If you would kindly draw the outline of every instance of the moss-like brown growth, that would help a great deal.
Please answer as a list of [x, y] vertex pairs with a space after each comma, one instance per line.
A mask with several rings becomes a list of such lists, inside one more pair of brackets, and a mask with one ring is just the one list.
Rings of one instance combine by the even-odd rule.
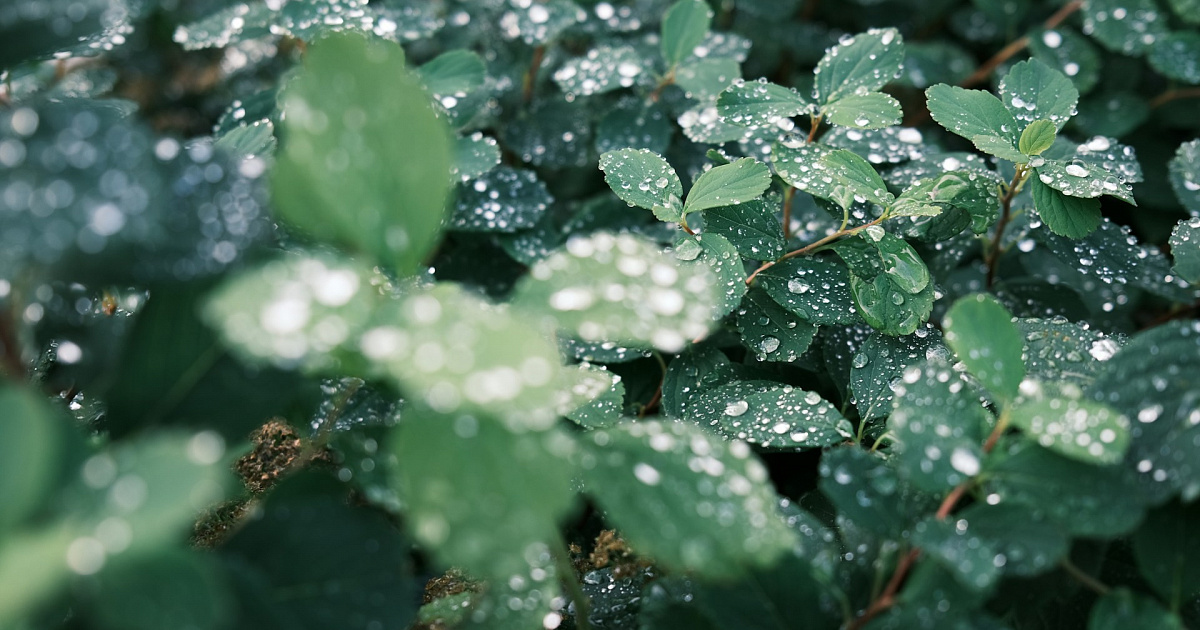
[[596, 537], [593, 550], [589, 556], [588, 561], [592, 568], [597, 569], [612, 567], [613, 577], [619, 579], [633, 576], [653, 564], [647, 560], [639, 558], [625, 540], [621, 538], [615, 530], [604, 530]]
[[269, 489], [284, 475], [302, 453], [303, 447], [302, 442], [295, 430], [283, 421], [275, 419], [268, 422], [253, 434], [252, 441], [254, 449], [236, 462], [235, 470], [249, 491], [257, 494]]

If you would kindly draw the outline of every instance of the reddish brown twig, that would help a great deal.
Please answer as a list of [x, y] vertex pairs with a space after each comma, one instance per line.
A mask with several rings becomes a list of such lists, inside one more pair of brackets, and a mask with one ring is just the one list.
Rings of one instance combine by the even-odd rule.
[[[1030, 42], [1028, 36], [1023, 36], [1007, 45], [985, 62], [978, 69], [959, 84], [962, 87], [970, 87], [984, 82], [996, 68], [1012, 57], [1026, 48]], [[1052, 29], [1061, 24], [1064, 20], [1082, 7], [1082, 0], [1073, 0], [1062, 7], [1045, 21], [1042, 25], [1044, 29]]]

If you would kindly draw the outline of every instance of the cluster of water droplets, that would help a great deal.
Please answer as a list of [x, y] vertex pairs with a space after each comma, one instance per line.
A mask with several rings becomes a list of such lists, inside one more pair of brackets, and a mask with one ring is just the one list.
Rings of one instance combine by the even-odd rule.
[[530, 45], [543, 44], [557, 37], [563, 30], [587, 19], [588, 13], [573, 3], [565, 0], [552, 0], [545, 2], [530, 0], [508, 0], [508, 9], [499, 17], [498, 26], [502, 35], [509, 39], [520, 39]]
[[1154, 2], [1139, 0], [1135, 2], [1117, 2], [1113, 0], [1091, 3], [1084, 9], [1083, 31], [1110, 49], [1129, 55], [1141, 52], [1153, 45], [1159, 38], [1167, 34], [1166, 21]]
[[600, 45], [590, 50], [582, 57], [571, 59], [554, 72], [553, 78], [563, 92], [580, 96], [587, 96], [633, 86], [645, 71], [644, 63], [638, 51], [631, 46], [620, 46]]
[[706, 424], [728, 438], [741, 440], [766, 448], [793, 449], [823, 447], [853, 438], [853, 427], [833, 406], [814, 392], [801, 390], [790, 385], [757, 381], [738, 381], [701, 394], [689, 410], [689, 416], [698, 423]]
[[532, 227], [540, 220], [554, 200], [534, 171], [501, 166], [462, 186], [450, 224], [451, 229], [466, 231], [511, 232]]
[[825, 258], [793, 258], [775, 265], [759, 274], [758, 282], [780, 305], [804, 319], [819, 324], [850, 323], [856, 320], [854, 303], [850, 290], [849, 269], [833, 260]]

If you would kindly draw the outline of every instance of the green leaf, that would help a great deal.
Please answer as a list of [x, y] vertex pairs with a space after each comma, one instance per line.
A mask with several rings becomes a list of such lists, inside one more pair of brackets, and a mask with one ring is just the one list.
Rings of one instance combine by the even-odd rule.
[[573, 95], [588, 96], [633, 86], [645, 72], [647, 63], [636, 49], [630, 46], [618, 46], [600, 45], [590, 49], [585, 56], [572, 59], [563, 64], [553, 75], [555, 81], [564, 93]]
[[1095, 199], [1087, 199], [1067, 195], [1042, 183], [1036, 176], [1028, 180], [1035, 206], [1041, 219], [1050, 230], [1059, 235], [1073, 239], [1080, 239], [1092, 233], [1101, 224], [1102, 218], [1099, 201]]
[[1116, 466], [1097, 466], [1066, 457], [1027, 441], [1021, 441], [993, 451], [987, 460], [984, 474], [987, 479], [985, 490], [997, 503], [1027, 506], [1042, 513], [1069, 534], [1090, 537], [1105, 537], [1118, 536], [1134, 530], [1140, 522], [1145, 510], [1143, 498], [1139, 495], [1136, 483]]
[[734, 311], [747, 291], [745, 266], [736, 248], [723, 235], [716, 233], [689, 235], [681, 232], [675, 244], [675, 256], [683, 267], [702, 266], [712, 271], [718, 285], [721, 289], [721, 295], [713, 317], [718, 319]]
[[764, 466], [744, 442], [727, 442], [687, 423], [646, 421], [588, 434], [584, 443], [597, 450], [584, 465], [583, 475], [586, 491], [594, 497], [608, 518], [636, 548], [670, 571], [696, 571], [713, 577], [737, 575], [749, 567], [768, 567], [793, 548], [795, 537], [775, 509], [777, 499]]
[[943, 40], [931, 40], [923, 42], [907, 42], [906, 47], [906, 57], [898, 83], [920, 89], [924, 89], [938, 83], [956, 84], [970, 76], [976, 65], [976, 61], [971, 54], [955, 43]]
[[987, 543], [1006, 560], [1001, 568], [1003, 574], [1026, 577], [1037, 575], [1053, 569], [1069, 550], [1070, 542], [1064, 532], [1039, 512], [1020, 505], [1004, 504], [991, 505], [983, 502], [978, 502], [957, 513], [955, 517], [966, 521], [966, 529]]
[[605, 174], [605, 180], [618, 197], [630, 205], [652, 210], [661, 221], [678, 222], [683, 217], [682, 205], [683, 187], [673, 168], [661, 156], [644, 149], [623, 149], [603, 154], [600, 158], [600, 168]]
[[542, 2], [531, 3], [519, 2], [507, 2], [508, 10], [500, 16], [499, 23], [511, 39], [515, 34], [527, 45], [533, 46], [546, 44], [555, 40], [567, 29], [573, 26], [587, 15], [572, 0], [546, 0]]
[[834, 148], [847, 149], [865, 158], [873, 165], [901, 163], [922, 156], [926, 150], [925, 138], [921, 131], [912, 127], [890, 127], [873, 130], [860, 130], [841, 127], [832, 129], [822, 137], [822, 142]]
[[644, 148], [661, 155], [667, 151], [675, 130], [673, 122], [669, 119], [663, 106], [657, 103], [645, 103], [639, 98], [631, 97], [622, 100], [597, 122], [595, 131], [596, 141], [596, 151], [601, 154], [620, 149], [631, 148]]
[[457, 138], [454, 147], [454, 158], [452, 168], [452, 173], [458, 176], [461, 182], [469, 182], [489, 172], [501, 162], [501, 153], [496, 140], [477, 131], [471, 134]]
[[817, 326], [784, 309], [762, 289], [754, 288], [747, 292], [738, 311], [737, 329], [744, 345], [755, 353], [760, 361], [794, 362], [810, 347], [817, 330]]
[[613, 234], [601, 232], [585, 237], [573, 237], [562, 250], [533, 266], [531, 273], [518, 284], [513, 300], [514, 305], [535, 316], [553, 321], [557, 327], [585, 341], [606, 341], [622, 344], [654, 347], [667, 352], [678, 352], [688, 341], [707, 334], [725, 298], [725, 289], [707, 265], [689, 265], [662, 251], [656, 244], [629, 234]]
[[998, 188], [993, 180], [965, 170], [948, 172], [920, 180], [905, 190], [892, 206], [891, 216], [935, 216], [943, 212], [956, 209], [967, 212], [973, 233], [980, 234], [985, 232], [996, 219], [998, 212]]
[[720, 434], [730, 439], [742, 440], [761, 448], [791, 450], [830, 446], [853, 438], [853, 427], [835, 408], [816, 393], [768, 381], [736, 381], [701, 394], [690, 407], [688, 418], [700, 425], [711, 427]]
[[985, 539], [969, 528], [960, 528], [955, 521], [931, 517], [915, 524], [912, 541], [935, 562], [951, 573], [960, 584], [974, 591], [987, 591], [1000, 579], [1000, 569], [995, 562], [997, 550]]
[[889, 207], [895, 198], [888, 190], [883, 180], [867, 160], [848, 150], [839, 149], [822, 156], [821, 162], [827, 171], [834, 177], [835, 181], [848, 189], [853, 194], [885, 208]]
[[853, 301], [850, 291], [850, 280], [847, 268], [831, 257], [797, 257], [782, 261], [760, 273], [756, 281], [772, 298], [789, 311], [814, 324], [848, 324], [857, 321], [853, 311]]
[[1082, 6], [1083, 32], [1097, 40], [1104, 47], [1114, 52], [1138, 56], [1143, 55], [1154, 42], [1168, 34], [1167, 14], [1161, 10], [1155, 0], [1091, 0]]
[[[370, 42], [357, 35], [336, 35], [313, 44], [305, 55], [305, 70], [285, 87], [280, 97], [286, 114], [281, 131], [286, 139], [272, 176], [275, 207], [281, 218], [306, 232], [366, 254], [402, 274], [414, 274], [438, 242], [450, 185], [451, 147], [447, 130], [435, 117], [425, 94], [405, 67], [402, 48], [390, 43]], [[410, 159], [413, 146], [422, 147], [420, 160]], [[363, 112], [361, 116], [344, 116], [347, 111]]]
[[1104, 595], [1093, 607], [1089, 616], [1087, 630], [1121, 630], [1127, 628], [1154, 628], [1160, 630], [1184, 630], [1185, 626], [1177, 615], [1165, 609], [1153, 598], [1133, 592], [1125, 588], [1118, 588]]
[[1065, 75], [1035, 58], [1020, 62], [1014, 65], [1001, 81], [999, 88], [1001, 100], [1016, 120], [1026, 124], [1039, 120], [1049, 120], [1059, 131], [1074, 114], [1080, 93]]
[[239, 126], [223, 134], [213, 145], [217, 148], [223, 149], [242, 158], [263, 157], [272, 157], [276, 149], [277, 141], [274, 135], [274, 126], [270, 120], [261, 120], [248, 124]]
[[80, 2], [57, 0], [47, 3], [37, 0], [14, 0], [5, 7], [4, 15], [0, 17], [0, 39], [6, 43], [0, 54], [0, 68], [15, 70], [20, 63], [54, 56], [60, 58], [93, 56], [114, 48], [125, 41], [128, 34], [133, 31], [132, 21], [137, 17], [139, 5], [121, 0], [87, 0]]
[[688, 98], [700, 101], [710, 101], [720, 94], [736, 80], [741, 78], [740, 67], [736, 60], [728, 58], [704, 58], [678, 66], [676, 70], [675, 77], [675, 84], [682, 88]]
[[1033, 58], [1039, 60], [1067, 76], [1081, 94], [1091, 91], [1099, 81], [1102, 64], [1100, 54], [1088, 39], [1070, 27], [1059, 27], [1029, 33], [1029, 47]]
[[1141, 573], [1153, 587], [1166, 601], [1177, 602], [1200, 590], [1200, 540], [1188, 533], [1200, 514], [1200, 505], [1194, 502], [1187, 504], [1173, 502], [1163, 507], [1149, 512], [1143, 524], [1132, 537], [1134, 554]]
[[814, 196], [829, 199], [834, 196], [834, 183], [825, 170], [822, 159], [831, 152], [830, 148], [820, 144], [810, 143], [777, 142], [772, 147], [770, 158], [776, 172], [785, 182], [801, 191], [806, 192]]
[[771, 184], [771, 174], [766, 165], [752, 158], [743, 158], [728, 164], [717, 166], [701, 174], [688, 193], [683, 210], [683, 214], [724, 206], [738, 204], [751, 201], [761, 196]]
[[199, 553], [172, 550], [144, 556], [119, 556], [98, 576], [93, 586], [91, 614], [100, 628], [111, 630], [154, 630], [179, 624], [198, 629], [227, 627], [234, 613], [230, 585], [225, 582], [215, 559]]
[[837, 45], [827, 51], [815, 70], [814, 96], [819, 104], [826, 105], [847, 96], [865, 90], [869, 92], [877, 90], [896, 78], [901, 70], [905, 56], [903, 39], [895, 28], [876, 29], [841, 39]]
[[565, 96], [536, 100], [530, 108], [522, 108], [521, 113], [508, 121], [501, 131], [501, 142], [506, 144], [508, 150], [518, 155], [520, 159], [535, 166], [556, 168], [573, 167], [578, 168], [594, 165], [594, 157], [590, 153], [592, 126], [589, 122], [591, 114], [584, 99], [566, 100]]
[[1040, 154], [1053, 145], [1056, 135], [1056, 127], [1054, 121], [1043, 119], [1039, 119], [1030, 123], [1021, 134], [1018, 145], [1019, 150], [1023, 153], [1032, 157]]
[[458, 231], [508, 233], [535, 227], [554, 201], [544, 182], [540, 181], [534, 171], [503, 166], [497, 166], [482, 174], [472, 182], [463, 184], [455, 204], [455, 210], [447, 224], [449, 228]]
[[1010, 400], [1016, 395], [1025, 375], [1025, 368], [1022, 356], [1024, 345], [1022, 335], [1014, 324], [1012, 315], [994, 298], [985, 294], [976, 294], [958, 300], [947, 312], [943, 321], [946, 343], [974, 376], [992, 393], [1004, 400]]
[[620, 420], [624, 407], [625, 387], [620, 376], [598, 366], [584, 363], [578, 365], [577, 378], [569, 393], [572, 399], [569, 410], [563, 415], [586, 428], [605, 428], [611, 426]]
[[1200, 216], [1200, 138], [1181, 144], [1168, 164], [1171, 185], [1179, 202], [1194, 216]]
[[1020, 395], [1013, 403], [1009, 411], [1011, 423], [1042, 446], [1071, 458], [1090, 463], [1111, 464], [1121, 462], [1129, 445], [1129, 420], [1109, 406], [1083, 398], [1084, 391], [1077, 384], [1063, 383], [1044, 383], [1028, 379], [1020, 386]]
[[820, 477], [819, 490], [829, 499], [840, 515], [851, 520], [853, 524], [874, 534], [890, 537], [901, 535], [908, 530], [915, 521], [936, 509], [936, 498], [919, 493], [898, 476], [895, 471], [880, 454], [870, 452], [857, 446], [844, 446], [824, 451], [819, 466]]
[[1142, 94], [1130, 92], [1111, 91], [1085, 99], [1080, 103], [1079, 112], [1073, 119], [1076, 128], [1090, 133], [1113, 137], [1123, 137], [1139, 127], [1149, 119], [1151, 112], [1148, 99]]
[[781, 202], [778, 196], [770, 194], [747, 202], [711, 208], [703, 211], [705, 232], [718, 234], [728, 239], [743, 257], [750, 260], [773, 260], [784, 254], [784, 242], [782, 225], [775, 213]]
[[1091, 384], [1104, 362], [1110, 359], [1120, 348], [1123, 341], [1120, 336], [1113, 337], [1084, 325], [1053, 319], [1019, 318], [1016, 323], [1024, 338], [1026, 347], [1025, 358], [1027, 376], [1035, 377], [1043, 382], [1074, 383], [1083, 386]]
[[486, 69], [483, 59], [477, 54], [469, 50], [457, 49], [443, 53], [421, 66], [418, 71], [422, 82], [430, 93], [440, 101], [447, 96], [461, 98], [482, 86], [486, 78]]
[[10, 384], [0, 385], [0, 409], [4, 410], [7, 420], [0, 424], [0, 448], [4, 449], [0, 461], [0, 475], [13, 481], [0, 486], [0, 500], [6, 507], [0, 515], [0, 532], [5, 532], [31, 514], [45, 501], [58, 474], [63, 447], [64, 427], [62, 421], [46, 401], [31, 391]]
[[894, 411], [886, 423], [893, 441], [891, 451], [895, 454], [896, 469], [917, 488], [934, 493], [945, 493], [981, 472], [984, 455], [981, 445], [992, 416], [983, 407], [977, 391], [952, 369], [949, 361], [937, 359], [906, 367], [895, 389]]
[[725, 122], [736, 125], [755, 128], [760, 127], [773, 128], [791, 117], [812, 112], [815, 107], [794, 89], [771, 83], [762, 78], [756, 81], [735, 80], [733, 84], [720, 94], [717, 100], [717, 113]]
[[704, 0], [680, 0], [672, 5], [663, 16], [661, 31], [661, 47], [663, 58], [668, 68], [673, 68], [692, 53], [693, 49], [702, 42], [708, 33], [714, 12]]
[[1185, 22], [1193, 24], [1200, 24], [1200, 3], [1196, 0], [1168, 0], [1167, 4], [1171, 7], [1176, 15]]
[[954, 86], [940, 84], [926, 89], [927, 105], [934, 120], [944, 128], [971, 141], [980, 151], [1017, 163], [1024, 163], [1028, 159], [1014, 147], [1019, 127], [1017, 121], [1001, 101], [990, 93], [980, 90], [969, 90]]
[[735, 370], [728, 358], [720, 351], [709, 345], [691, 346], [670, 363], [663, 378], [662, 409], [667, 417], [682, 418], [688, 415], [696, 398], [705, 391], [720, 386], [735, 379]]
[[450, 416], [420, 412], [405, 418], [388, 445], [403, 464], [396, 482], [406, 503], [409, 531], [442, 562], [463, 567], [475, 575], [504, 581], [528, 571], [526, 548], [555, 539], [557, 522], [571, 506], [574, 495], [571, 485], [572, 470], [567, 461], [574, 449], [572, 439], [559, 431], [512, 433], [493, 418], [472, 415]]
[[878, 129], [900, 124], [902, 117], [902, 111], [899, 101], [887, 94], [880, 92], [868, 92], [863, 94], [851, 94], [843, 96], [823, 106], [821, 112], [827, 122], [837, 126], [861, 129]]
[[907, 368], [927, 359], [947, 355], [948, 351], [942, 343], [940, 330], [926, 324], [910, 335], [898, 337], [874, 332], [858, 350], [851, 361], [850, 386], [859, 415], [865, 421], [889, 415], [892, 409], [894, 387], [900, 385], [900, 378]]
[[1183, 279], [1193, 284], [1200, 284], [1200, 217], [1178, 222], [1169, 239], [1170, 250], [1174, 261], [1173, 271]]
[[1136, 205], [1132, 195], [1132, 187], [1122, 176], [1110, 172], [1081, 159], [1074, 159], [1069, 161], [1059, 160], [1048, 160], [1036, 168], [1036, 174], [1041, 184], [1054, 189], [1069, 197], [1089, 199], [1105, 195], [1117, 197], [1132, 205]]

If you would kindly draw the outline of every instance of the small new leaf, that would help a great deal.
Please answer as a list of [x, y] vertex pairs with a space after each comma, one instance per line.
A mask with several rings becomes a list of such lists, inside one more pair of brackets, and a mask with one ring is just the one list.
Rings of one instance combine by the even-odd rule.
[[1057, 134], [1055, 123], [1051, 120], [1039, 119], [1029, 124], [1022, 133], [1018, 145], [1018, 149], [1027, 156], [1037, 156], [1052, 146]]
[[661, 44], [663, 57], [668, 67], [672, 68], [692, 53], [693, 49], [702, 41], [709, 30], [713, 13], [707, 2], [700, 0], [679, 0], [668, 9], [662, 21]]
[[771, 180], [770, 172], [766, 165], [752, 158], [743, 158], [729, 164], [718, 166], [702, 174], [696, 181], [689, 193], [683, 209], [684, 214], [707, 209], [747, 202], [757, 198], [770, 186]]
[[683, 196], [682, 184], [673, 168], [659, 154], [643, 149], [623, 149], [602, 154], [598, 166], [605, 174], [605, 180], [617, 196], [630, 205], [652, 210], [658, 219], [669, 222], [679, 222], [684, 214], [678, 200]]

